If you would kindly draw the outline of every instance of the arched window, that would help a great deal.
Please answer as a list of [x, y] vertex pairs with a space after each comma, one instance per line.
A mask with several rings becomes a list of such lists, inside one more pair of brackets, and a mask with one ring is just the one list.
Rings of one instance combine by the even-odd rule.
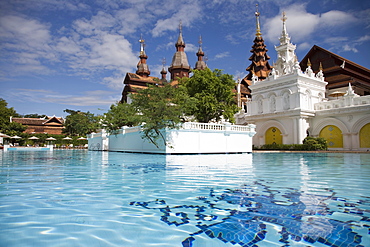
[[364, 125], [361, 129], [359, 133], [360, 143], [360, 148], [370, 148], [370, 123]]
[[282, 144], [282, 137], [281, 132], [278, 128], [274, 127], [270, 127], [265, 133], [265, 144]]
[[337, 126], [333, 125], [327, 125], [320, 131], [320, 135], [318, 136], [323, 138], [327, 141], [328, 145], [328, 148], [343, 148], [343, 137], [342, 132]]

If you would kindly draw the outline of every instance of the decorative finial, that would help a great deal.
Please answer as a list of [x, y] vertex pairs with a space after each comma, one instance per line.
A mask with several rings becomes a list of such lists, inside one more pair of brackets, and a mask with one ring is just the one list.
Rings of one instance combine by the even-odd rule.
[[202, 36], [200, 34], [199, 38], [199, 42], [198, 40], [199, 46], [200, 47], [202, 47]]
[[308, 57], [307, 66], [310, 67], [311, 67], [312, 64], [311, 63], [309, 58]]
[[284, 10], [282, 14], [283, 16], [281, 19], [284, 23], [287, 19], [285, 11]]
[[323, 71], [322, 63], [320, 61], [319, 70]]
[[145, 47], [145, 41], [142, 37], [142, 35], [141, 33], [140, 40], [139, 41], [141, 46], [140, 51], [140, 55], [144, 55], [145, 53], [144, 49]]
[[260, 25], [259, 19], [260, 13], [258, 11], [258, 4], [256, 4], [256, 10], [255, 14], [256, 18], [256, 36], [259, 37], [263, 34], [261, 34]]
[[179, 32], [182, 33], [182, 20], [180, 20], [179, 27]]
[[164, 57], [162, 58], [162, 62], [163, 68], [165, 66], [166, 62], [166, 58]]

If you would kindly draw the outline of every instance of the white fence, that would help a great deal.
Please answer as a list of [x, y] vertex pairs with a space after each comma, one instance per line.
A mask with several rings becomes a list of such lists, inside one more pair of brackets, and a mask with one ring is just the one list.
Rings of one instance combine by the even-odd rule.
[[[106, 135], [104, 130], [102, 133], [93, 133], [88, 136], [89, 146], [89, 150], [106, 150], [113, 151], [136, 152], [174, 154], [197, 153], [247, 153], [252, 152], [252, 138], [255, 133], [255, 125], [239, 126], [228, 123], [222, 124], [186, 122], [180, 128], [162, 131], [164, 137], [167, 145], [164, 145], [164, 140], [158, 140], [158, 147], [146, 140], [142, 138], [141, 126], [131, 127], [123, 127], [114, 134]], [[107, 144], [104, 144], [105, 139]]]

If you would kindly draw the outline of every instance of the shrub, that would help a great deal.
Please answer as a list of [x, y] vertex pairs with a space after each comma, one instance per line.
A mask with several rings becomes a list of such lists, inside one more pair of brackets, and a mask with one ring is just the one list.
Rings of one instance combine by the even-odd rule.
[[323, 150], [327, 150], [327, 143], [325, 139], [323, 138], [316, 138], [308, 136], [303, 140], [303, 144], [266, 144], [259, 147], [253, 146], [253, 149], [258, 150], [283, 150], [302, 151], [308, 151]]

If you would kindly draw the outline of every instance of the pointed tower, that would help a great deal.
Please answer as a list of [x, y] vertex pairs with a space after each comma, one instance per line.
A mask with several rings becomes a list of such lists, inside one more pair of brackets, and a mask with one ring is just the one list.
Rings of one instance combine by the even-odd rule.
[[163, 82], [167, 82], [167, 77], [166, 79], [167, 73], [167, 72], [165, 68], [166, 60], [167, 59], [163, 58], [162, 63], [163, 67], [162, 65], [162, 69], [160, 73], [161, 75], [161, 81]]
[[185, 48], [185, 42], [183, 41], [182, 32], [182, 25], [180, 21], [179, 30], [179, 36], [177, 41], [175, 45], [176, 49], [176, 51], [173, 57], [172, 62], [168, 70], [171, 74], [171, 80], [176, 80], [176, 78], [189, 77], [189, 74], [190, 68], [186, 54], [184, 50]]
[[270, 58], [267, 54], [268, 49], [266, 49], [266, 45], [264, 44], [264, 40], [261, 33], [260, 27], [260, 23], [259, 18], [260, 14], [258, 11], [258, 4], [256, 4], [256, 10], [255, 14], [256, 18], [256, 36], [254, 40], [254, 44], [251, 51], [252, 55], [249, 59], [252, 63], [246, 70], [250, 72], [249, 73], [246, 78], [243, 79], [248, 81], [252, 80], [253, 73], [257, 76], [259, 80], [262, 80], [267, 78], [272, 68], [271, 67], [268, 61]]
[[202, 70], [203, 70], [208, 67], [207, 66], [205, 62], [204, 60], [203, 62], [204, 52], [202, 50], [202, 38], [200, 35], [199, 39], [198, 44], [199, 42], [199, 48], [197, 53], [196, 54], [198, 58], [198, 60], [195, 65], [195, 68], [193, 69]]
[[282, 31], [281, 36], [279, 39], [280, 43], [280, 45], [275, 47], [276, 52], [277, 50], [278, 57], [277, 61], [274, 65], [274, 68], [279, 72], [277, 73], [281, 76], [282, 75], [289, 74], [294, 72], [294, 67], [297, 61], [296, 55], [295, 52], [296, 46], [291, 43], [290, 42], [290, 38], [287, 32], [286, 27], [286, 22], [287, 18], [285, 14], [285, 12], [283, 12], [283, 16], [281, 19], [283, 22], [283, 27]]
[[140, 43], [140, 54], [139, 56], [140, 60], [137, 65], [137, 69], [136, 74], [137, 74], [143, 77], [147, 77], [150, 75], [150, 71], [148, 66], [146, 63], [146, 61], [148, 57], [145, 52], [145, 42], [142, 37], [141, 37], [139, 41]]

